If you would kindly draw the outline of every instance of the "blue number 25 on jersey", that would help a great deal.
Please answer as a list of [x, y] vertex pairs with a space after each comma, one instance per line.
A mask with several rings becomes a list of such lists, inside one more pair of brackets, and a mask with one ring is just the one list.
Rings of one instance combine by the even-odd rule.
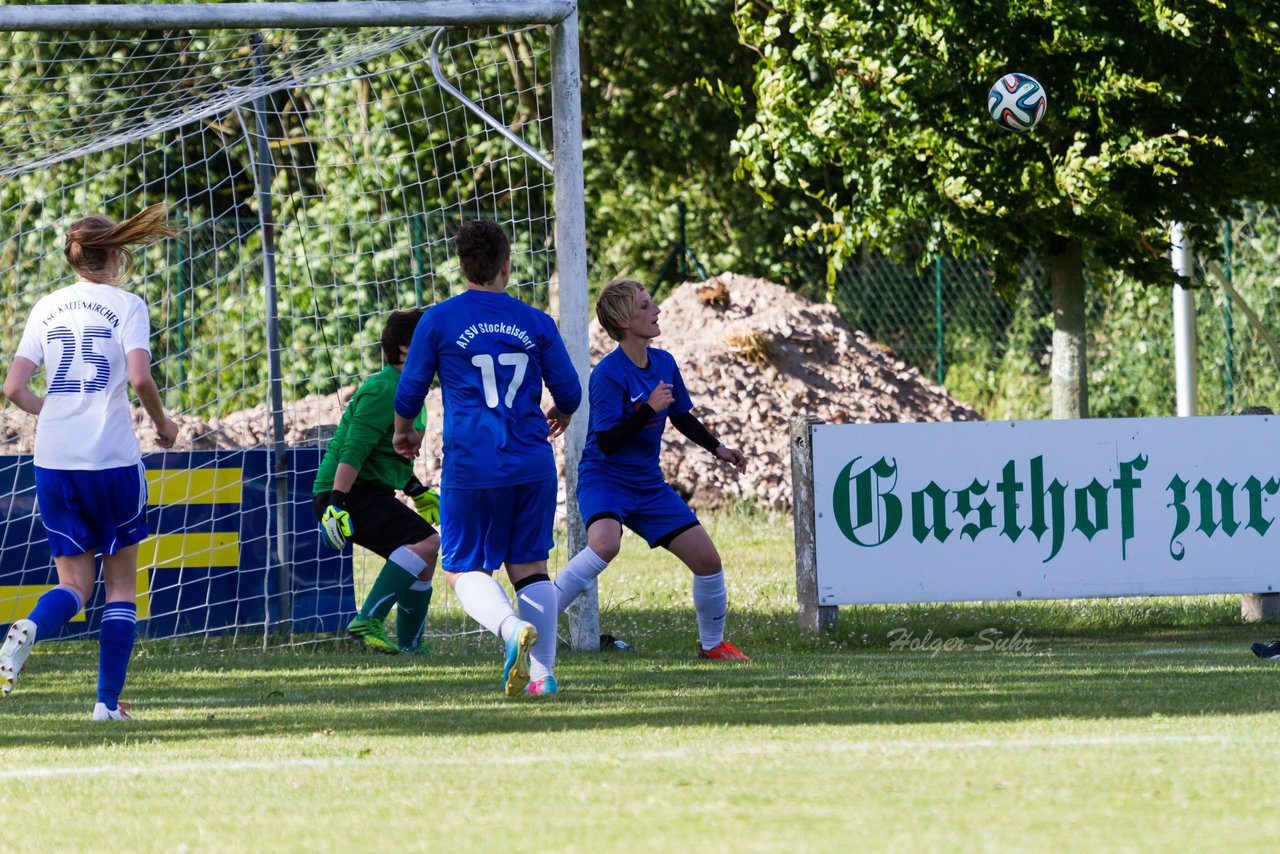
[[[61, 352], [48, 388], [48, 394], [72, 394], [101, 392], [108, 386], [111, 374], [111, 366], [107, 357], [95, 351], [95, 342], [102, 339], [111, 340], [112, 329], [101, 326], [89, 326], [84, 328], [82, 338], [77, 340], [74, 331], [67, 327], [56, 327], [48, 330], [46, 340], [50, 343], [57, 342], [61, 344]], [[83, 363], [94, 368], [94, 375], [87, 380], [68, 379], [67, 375], [75, 361], [77, 353]]]

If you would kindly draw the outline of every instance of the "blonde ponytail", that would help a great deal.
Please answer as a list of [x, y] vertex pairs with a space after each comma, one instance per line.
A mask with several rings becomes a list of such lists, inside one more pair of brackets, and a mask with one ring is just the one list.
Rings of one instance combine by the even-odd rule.
[[167, 219], [169, 211], [167, 204], [158, 203], [149, 206], [132, 217], [118, 224], [110, 218], [102, 215], [94, 215], [80, 219], [71, 225], [65, 236], [64, 254], [72, 268], [78, 273], [99, 280], [109, 277], [110, 252], [115, 249], [123, 254], [122, 262], [115, 277], [127, 275], [134, 261], [130, 247], [152, 243], [162, 238], [176, 236], [179, 229]]

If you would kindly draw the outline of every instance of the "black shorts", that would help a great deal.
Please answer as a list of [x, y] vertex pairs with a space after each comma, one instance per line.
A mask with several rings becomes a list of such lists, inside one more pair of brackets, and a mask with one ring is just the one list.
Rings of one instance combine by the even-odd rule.
[[[438, 532], [415, 511], [398, 500], [394, 493], [380, 488], [356, 485], [349, 493], [346, 509], [350, 515], [354, 531], [350, 541], [362, 546], [386, 559], [396, 548], [426, 540]], [[329, 493], [313, 494], [313, 508], [318, 522], [329, 504]]]

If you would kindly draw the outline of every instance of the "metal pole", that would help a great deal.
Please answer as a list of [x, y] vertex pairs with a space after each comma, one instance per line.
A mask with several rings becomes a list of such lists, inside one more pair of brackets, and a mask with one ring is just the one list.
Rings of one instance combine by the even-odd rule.
[[1196, 364], [1197, 359], [1196, 314], [1194, 295], [1190, 285], [1193, 255], [1181, 223], [1175, 221], [1171, 226], [1171, 263], [1176, 276], [1173, 293], [1173, 315], [1175, 354], [1175, 376], [1177, 416], [1183, 417], [1196, 415], [1198, 410]]
[[937, 368], [937, 380], [939, 385], [944, 384], [946, 375], [944, 350], [945, 338], [943, 303], [943, 274], [941, 257], [935, 259], [934, 269], [935, 277], [935, 317]]
[[[292, 576], [287, 539], [289, 523], [287, 496], [288, 461], [286, 448], [283, 406], [283, 389], [275, 265], [274, 226], [271, 188], [272, 178], [271, 155], [267, 138], [267, 102], [264, 95], [254, 98], [257, 194], [259, 203], [259, 221], [262, 237], [264, 290], [267, 332], [268, 369], [273, 451], [274, 497], [274, 526], [276, 534], [277, 578], [280, 626], [289, 632], [292, 619]], [[255, 83], [263, 85], [263, 42], [260, 33], [250, 35], [252, 48]]]
[[178, 285], [175, 297], [175, 311], [177, 318], [175, 333], [176, 362], [178, 381], [177, 393], [170, 405], [180, 410], [185, 409], [187, 371], [186, 358], [187, 354], [186, 327], [186, 293], [194, 279], [192, 272], [191, 233], [192, 224], [187, 220], [176, 242], [178, 256], [176, 265]]
[[677, 201], [678, 217], [678, 238], [679, 242], [677, 267], [678, 277], [677, 285], [689, 280], [687, 258], [688, 254], [686, 224], [687, 208], [685, 203], [682, 199]]
[[447, 31], [442, 28], [434, 34], [429, 52], [429, 60], [434, 78], [439, 86], [449, 93], [466, 108], [548, 171], [554, 173], [555, 167], [553, 163], [519, 136], [511, 131], [504, 122], [493, 116], [478, 104], [468, 97], [445, 76], [440, 65], [440, 53]]
[[[575, 10], [552, 28], [552, 96], [555, 169], [556, 253], [560, 298], [560, 328], [570, 356], [585, 391], [589, 375], [587, 266], [581, 124], [578, 18]], [[565, 481], [567, 493], [568, 554], [573, 556], [586, 547], [586, 532], [577, 507], [577, 476], [589, 415], [587, 397], [584, 393], [582, 406], [573, 418], [565, 437]], [[597, 588], [594, 582], [568, 609], [572, 647], [579, 650], [599, 650], [600, 625]]]
[[[1223, 310], [1224, 314], [1225, 352], [1225, 381], [1226, 413], [1234, 412], [1234, 362], [1232, 300], [1229, 291], [1224, 290], [1224, 301]], [[1232, 255], [1231, 222], [1228, 218], [1224, 224], [1223, 236], [1224, 254], [1224, 275], [1228, 283], [1233, 285], [1232, 272]]]
[[421, 214], [414, 213], [410, 218], [411, 245], [414, 275], [415, 306], [421, 307], [423, 302], [426, 267], [425, 256], [423, 245], [425, 237]]
[[157, 5], [136, 4], [14, 5], [0, 7], [0, 31], [175, 30], [210, 28], [249, 29], [308, 28], [328, 28], [366, 26], [433, 26], [498, 24], [523, 25], [560, 22], [576, 12], [576, 0], [395, 0], [361, 0], [357, 2], [313, 2], [221, 3]]

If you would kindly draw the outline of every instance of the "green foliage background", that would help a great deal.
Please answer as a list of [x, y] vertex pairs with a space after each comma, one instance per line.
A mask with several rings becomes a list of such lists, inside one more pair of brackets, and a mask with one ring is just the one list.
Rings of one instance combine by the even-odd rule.
[[[710, 0], [594, 0], [580, 6], [587, 219], [592, 288], [619, 274], [650, 281], [677, 236], [676, 201], [688, 204], [689, 245], [707, 268], [768, 277], [838, 306], [846, 318], [903, 355], [989, 417], [1039, 417], [1048, 413], [1047, 347], [1052, 321], [1042, 266], [1056, 233], [1091, 228], [1087, 297], [1094, 415], [1156, 415], [1173, 407], [1168, 269], [1156, 207], [1190, 221], [1197, 247], [1222, 264], [1224, 219], [1237, 232], [1235, 282], [1269, 327], [1275, 316], [1276, 225], [1271, 206], [1239, 207], [1240, 199], [1275, 195], [1275, 166], [1265, 147], [1275, 138], [1276, 25], [1273, 4], [1014, 4], [993, 18], [989, 4]], [[8, 66], [0, 106], [1, 337], [9, 350], [34, 298], [64, 275], [58, 235], [64, 209], [128, 214], [136, 199], [185, 198], [186, 236], [140, 258], [138, 284], [152, 306], [159, 368], [174, 406], [215, 415], [264, 400], [265, 370], [260, 231], [245, 132], [252, 110], [233, 110], [164, 140], [163, 161], [145, 160], [135, 143], [41, 173], [11, 174], [11, 163], [169, 107], [176, 90], [213, 86], [245, 66], [247, 45], [224, 36], [172, 33], [163, 42], [14, 34], [0, 48]], [[530, 163], [507, 159], [506, 145], [467, 114], [448, 113], [416, 61], [426, 50], [418, 43], [366, 64], [385, 73], [350, 85], [276, 91], [268, 130], [279, 169], [274, 185], [287, 397], [330, 392], [375, 370], [381, 316], [391, 307], [441, 299], [458, 285], [445, 237], [462, 216], [497, 214], [514, 223], [522, 295], [547, 306], [554, 263], [551, 178]], [[1200, 290], [1202, 385], [1205, 412], [1259, 402], [1280, 406], [1274, 366], [1259, 336], [1236, 313], [1229, 385], [1222, 290]], [[538, 148], [548, 152], [545, 34], [533, 32], [503, 43], [488, 61], [451, 70]], [[998, 132], [981, 109], [986, 88], [1001, 69], [1034, 66], [1051, 96], [1050, 118], [1031, 136]], [[113, 116], [108, 104], [59, 113], [60, 79], [79, 69], [116, 74], [118, 103], [130, 98], [140, 112]], [[287, 71], [291, 58], [348, 36], [300, 32], [267, 44], [268, 61]], [[182, 51], [223, 57], [198, 73], [156, 64], [134, 78], [120, 75], [128, 63]], [[940, 348], [935, 320], [935, 260], [942, 265], [944, 330]], [[1215, 53], [1224, 32], [1238, 38], [1226, 56]], [[1253, 68], [1227, 81], [1223, 69]], [[823, 246], [792, 245], [803, 234]]]

